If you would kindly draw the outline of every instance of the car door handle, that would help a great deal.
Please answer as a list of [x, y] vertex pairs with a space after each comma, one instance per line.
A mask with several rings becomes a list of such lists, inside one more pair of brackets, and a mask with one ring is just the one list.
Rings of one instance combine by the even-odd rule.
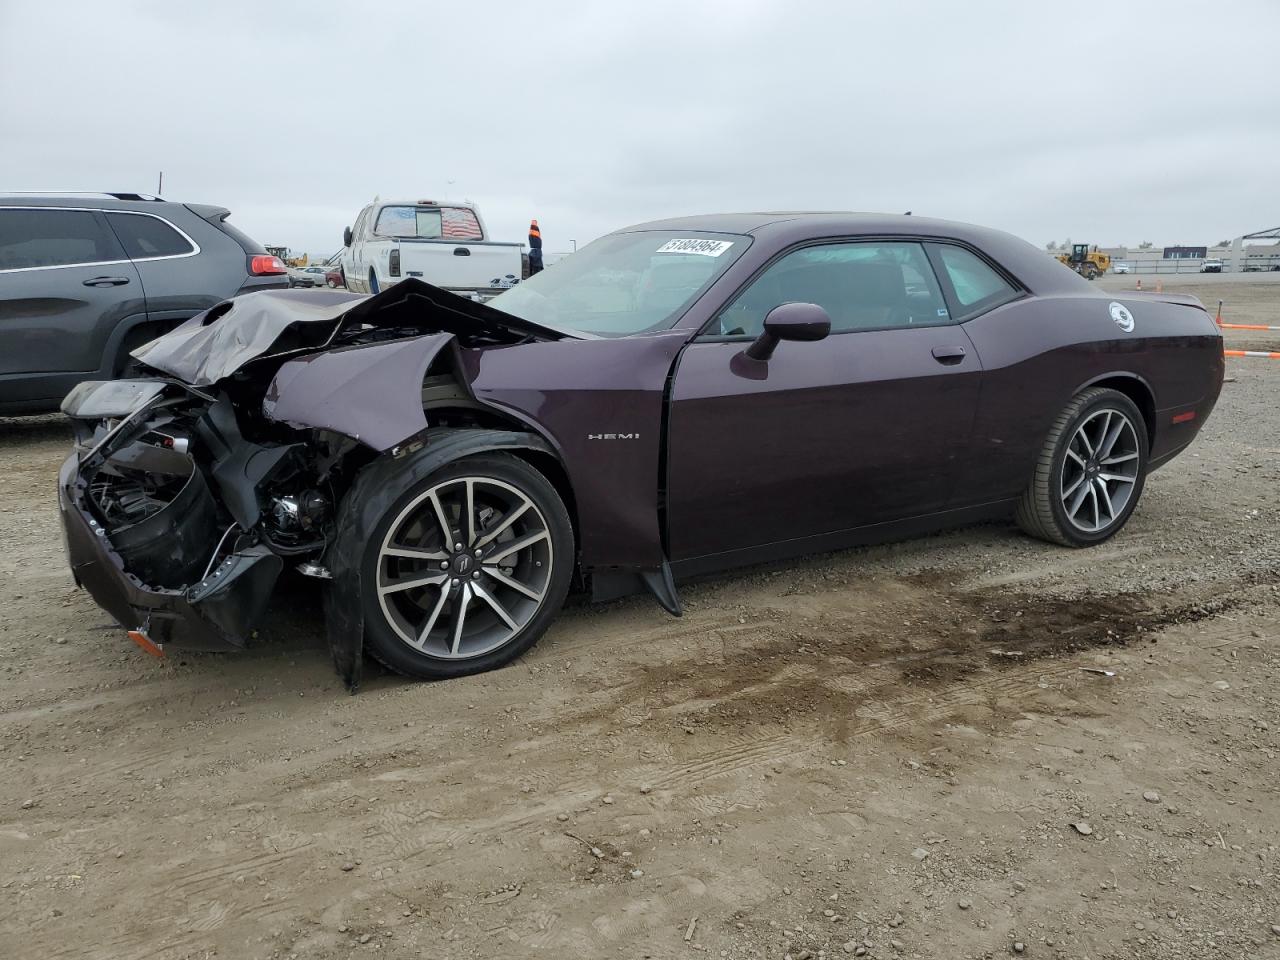
[[453, 251], [453, 256], [470, 256], [471, 252], [469, 248], [463, 247], [456, 247]]
[[99, 287], [126, 285], [130, 282], [129, 278], [116, 276], [102, 276], [83, 281], [83, 285]]
[[959, 363], [966, 357], [966, 352], [964, 348], [960, 346], [940, 346], [932, 348], [932, 356], [940, 363], [946, 365], [954, 365]]

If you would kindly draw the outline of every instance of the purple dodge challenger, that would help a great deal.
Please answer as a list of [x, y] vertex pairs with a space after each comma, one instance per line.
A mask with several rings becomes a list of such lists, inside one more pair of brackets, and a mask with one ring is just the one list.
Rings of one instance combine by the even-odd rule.
[[1105, 294], [1036, 248], [997, 230], [907, 216], [776, 213], [687, 217], [622, 229], [483, 305], [409, 278], [368, 299], [339, 292], [262, 292], [221, 304], [135, 352], [144, 378], [80, 384], [63, 402], [78, 437], [58, 481], [72, 574], [145, 649], [245, 647], [285, 566], [322, 580], [328, 638], [338, 671], [354, 691], [365, 650], [389, 668], [419, 678], [448, 678], [499, 667], [529, 649], [550, 624], [574, 584], [601, 600], [646, 590], [677, 616], [681, 576], [905, 536], [957, 524], [1013, 515], [1028, 534], [1070, 547], [1092, 546], [1116, 534], [1137, 506], [1147, 474], [1189, 445], [1217, 401], [1224, 371], [1220, 333], [1197, 299], [1180, 295]]

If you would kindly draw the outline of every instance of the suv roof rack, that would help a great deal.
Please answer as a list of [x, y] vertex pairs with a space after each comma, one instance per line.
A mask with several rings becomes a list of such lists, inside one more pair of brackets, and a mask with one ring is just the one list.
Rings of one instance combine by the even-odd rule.
[[140, 201], [163, 202], [161, 197], [154, 195], [133, 192], [65, 191], [10, 191], [9, 195], [43, 196], [48, 197], [74, 197], [111, 198], [124, 201]]

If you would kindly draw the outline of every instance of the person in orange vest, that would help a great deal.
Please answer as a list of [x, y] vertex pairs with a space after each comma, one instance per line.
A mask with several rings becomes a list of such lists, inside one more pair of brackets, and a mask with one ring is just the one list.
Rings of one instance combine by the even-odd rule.
[[542, 239], [537, 219], [532, 219], [528, 234], [529, 254], [529, 275], [531, 276], [543, 270]]

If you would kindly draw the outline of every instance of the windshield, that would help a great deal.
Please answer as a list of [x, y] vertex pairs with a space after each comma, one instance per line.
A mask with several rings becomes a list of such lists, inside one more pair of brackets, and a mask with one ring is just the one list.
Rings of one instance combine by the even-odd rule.
[[607, 235], [489, 301], [489, 305], [520, 318], [556, 329], [605, 337], [620, 337], [670, 327], [689, 305], [749, 246], [749, 236], [691, 231], [641, 231]]

